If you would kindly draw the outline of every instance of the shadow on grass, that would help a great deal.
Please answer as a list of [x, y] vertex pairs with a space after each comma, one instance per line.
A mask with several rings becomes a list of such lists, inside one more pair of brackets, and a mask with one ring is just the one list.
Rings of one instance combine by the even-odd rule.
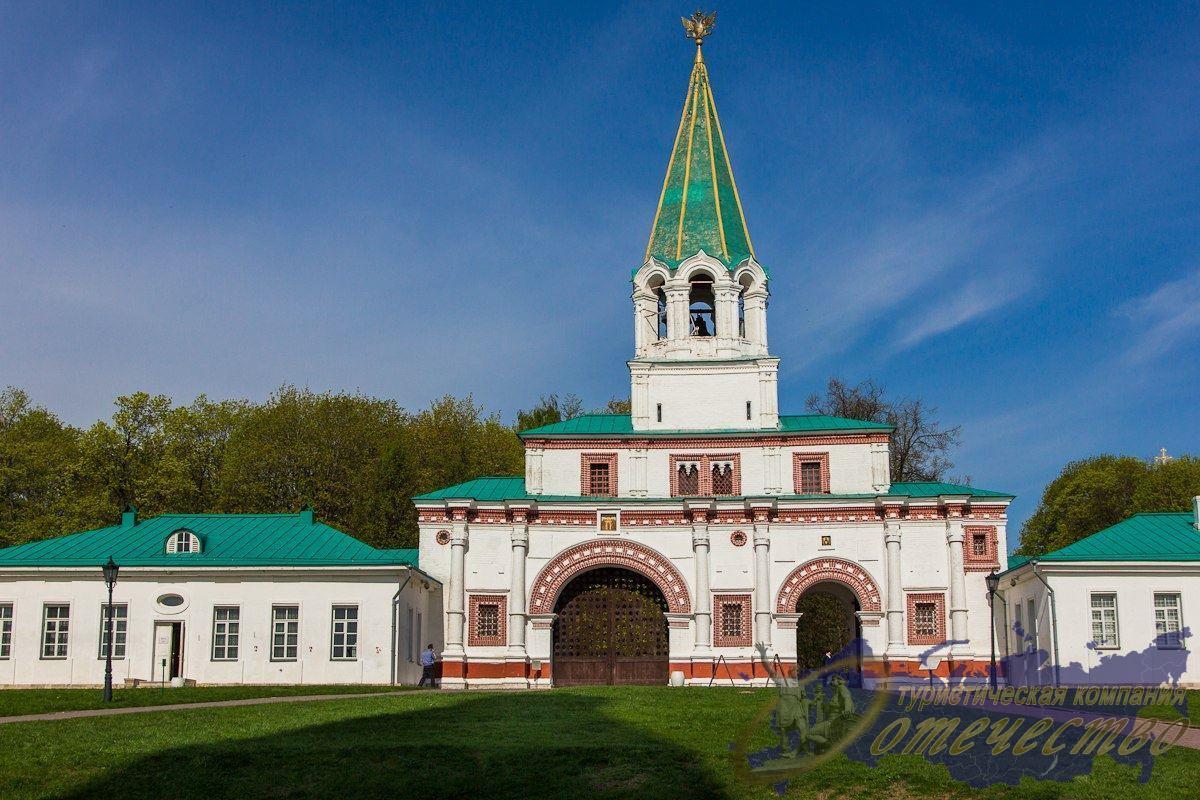
[[265, 736], [164, 750], [124, 766], [66, 796], [77, 798], [214, 798], [223, 797], [338, 798], [452, 797], [489, 798], [564, 797], [723, 798], [728, 796], [699, 753], [612, 718], [605, 697], [556, 691], [535, 697], [526, 694], [434, 697], [430, 707], [349, 719]]

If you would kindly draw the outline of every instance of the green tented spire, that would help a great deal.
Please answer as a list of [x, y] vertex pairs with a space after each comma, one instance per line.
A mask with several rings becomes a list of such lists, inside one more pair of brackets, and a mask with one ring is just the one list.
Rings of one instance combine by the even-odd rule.
[[720, 259], [731, 268], [754, 254], [717, 114], [706, 67], [698, 46], [679, 128], [675, 139], [646, 254], [673, 265], [701, 250]]

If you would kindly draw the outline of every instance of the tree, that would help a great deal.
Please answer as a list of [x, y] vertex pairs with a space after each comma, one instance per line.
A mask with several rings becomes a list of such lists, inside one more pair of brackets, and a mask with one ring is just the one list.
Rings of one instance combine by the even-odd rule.
[[870, 379], [853, 386], [838, 378], [830, 378], [824, 396], [814, 394], [807, 399], [806, 407], [812, 413], [890, 424], [893, 428], [889, 450], [891, 478], [893, 482], [941, 481], [953, 465], [947, 454], [960, 442], [960, 425], [944, 429], [934, 417], [938, 410], [917, 399], [902, 398], [892, 401], [887, 399], [884, 388]]
[[614, 415], [629, 415], [631, 412], [631, 399], [627, 397], [623, 398], [614, 397], [609, 400], [602, 409], [595, 413]]
[[71, 479], [78, 452], [79, 432], [42, 407], [33, 405], [24, 391], [9, 386], [0, 392], [0, 548], [48, 537], [81, 527], [90, 520], [80, 514]]
[[583, 412], [583, 405], [579, 397], [573, 394], [567, 394], [560, 400], [557, 394], [544, 395], [532, 409], [517, 411], [517, 432], [560, 422], [580, 416]]
[[1190, 498], [1200, 493], [1200, 460], [1186, 456], [1161, 465], [1126, 456], [1103, 455], [1068, 463], [1057, 478], [1047, 485], [1037, 509], [1022, 527], [1018, 555], [1035, 556], [1067, 546], [1138, 513], [1152, 511], [1187, 511], [1190, 505]]

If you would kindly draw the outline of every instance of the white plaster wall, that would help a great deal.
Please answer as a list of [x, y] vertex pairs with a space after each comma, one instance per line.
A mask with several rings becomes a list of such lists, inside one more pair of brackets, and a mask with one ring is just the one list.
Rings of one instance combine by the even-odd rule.
[[[1177, 658], [1186, 665], [1178, 681], [1190, 685], [1200, 685], [1200, 665], [1190, 651], [1196, 648], [1196, 637], [1184, 640], [1186, 651], [1160, 650], [1155, 643], [1154, 594], [1160, 592], [1178, 593], [1181, 597], [1183, 627], [1194, 630], [1200, 615], [1200, 571], [1193, 565], [1181, 563], [1141, 569], [1130, 565], [1098, 566], [1082, 572], [1059, 572], [1051, 565], [1043, 564], [1039, 569], [1054, 590], [1059, 653], [1064, 683], [1069, 682], [1082, 670], [1097, 682], [1107, 674], [1100, 664], [1103, 657], [1126, 657], [1152, 665]], [[1092, 637], [1090, 597], [1094, 593], [1114, 593], [1117, 597], [1119, 646], [1112, 650], [1097, 650], [1088, 646]], [[1040, 611], [1038, 647], [1053, 654], [1053, 630], [1049, 624], [1050, 606], [1048, 592], [1026, 570], [1016, 586], [1008, 589], [1008, 600], [1034, 598]], [[1010, 626], [1014, 617], [1010, 607], [1008, 618]], [[1009, 632], [1015, 650], [1016, 638]]]
[[[388, 683], [392, 680], [393, 625], [392, 600], [407, 573], [399, 570], [389, 574], [239, 574], [229, 570], [218, 575], [186, 576], [139, 572], [127, 567], [120, 572], [113, 603], [128, 603], [127, 656], [113, 661], [114, 680], [118, 685], [127, 678], [158, 680], [162, 670], [154, 664], [153, 642], [155, 621], [184, 622], [183, 677], [201, 683], [303, 683], [307, 684]], [[0, 576], [0, 602], [14, 603], [13, 653], [10, 659], [0, 661], [0, 684], [31, 685], [91, 685], [103, 683], [104, 661], [99, 658], [99, 640], [106, 590], [98, 572], [82, 580], [59, 572], [56, 577], [28, 577]], [[400, 598], [396, 682], [413, 683], [420, 678], [420, 665], [408, 661], [403, 645], [406, 608], [421, 612], [424, 629], [416, 637], [441, 643], [440, 587], [432, 583], [427, 591], [420, 576], [415, 573]], [[270, 661], [271, 605], [299, 605], [300, 609], [299, 658], [293, 662]], [[66, 660], [41, 659], [42, 614], [45, 603], [66, 603], [71, 606], [69, 652]], [[359, 615], [359, 655], [355, 661], [334, 661], [330, 659], [332, 605], [358, 605]], [[240, 606], [240, 650], [237, 662], [211, 661], [213, 606]], [[155, 599], [165, 593], [177, 593], [186, 599], [178, 613], [165, 613]]]
[[[777, 359], [706, 362], [694, 365], [685, 365], [668, 362], [630, 362], [635, 407], [646, 410], [644, 430], [687, 430], [756, 429], [774, 426], [779, 421], [776, 381]], [[751, 401], [751, 416], [747, 420], [745, 404]], [[662, 420], [658, 421], [657, 408], [662, 404]]]

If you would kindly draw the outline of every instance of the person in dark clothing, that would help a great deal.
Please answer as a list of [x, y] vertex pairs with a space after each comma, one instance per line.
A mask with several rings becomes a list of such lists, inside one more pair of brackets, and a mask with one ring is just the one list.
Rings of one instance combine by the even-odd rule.
[[423, 687], [427, 680], [431, 688], [436, 688], [435, 675], [436, 658], [432, 644], [428, 644], [426, 649], [421, 653], [420, 662], [422, 666], [422, 676], [417, 688]]

